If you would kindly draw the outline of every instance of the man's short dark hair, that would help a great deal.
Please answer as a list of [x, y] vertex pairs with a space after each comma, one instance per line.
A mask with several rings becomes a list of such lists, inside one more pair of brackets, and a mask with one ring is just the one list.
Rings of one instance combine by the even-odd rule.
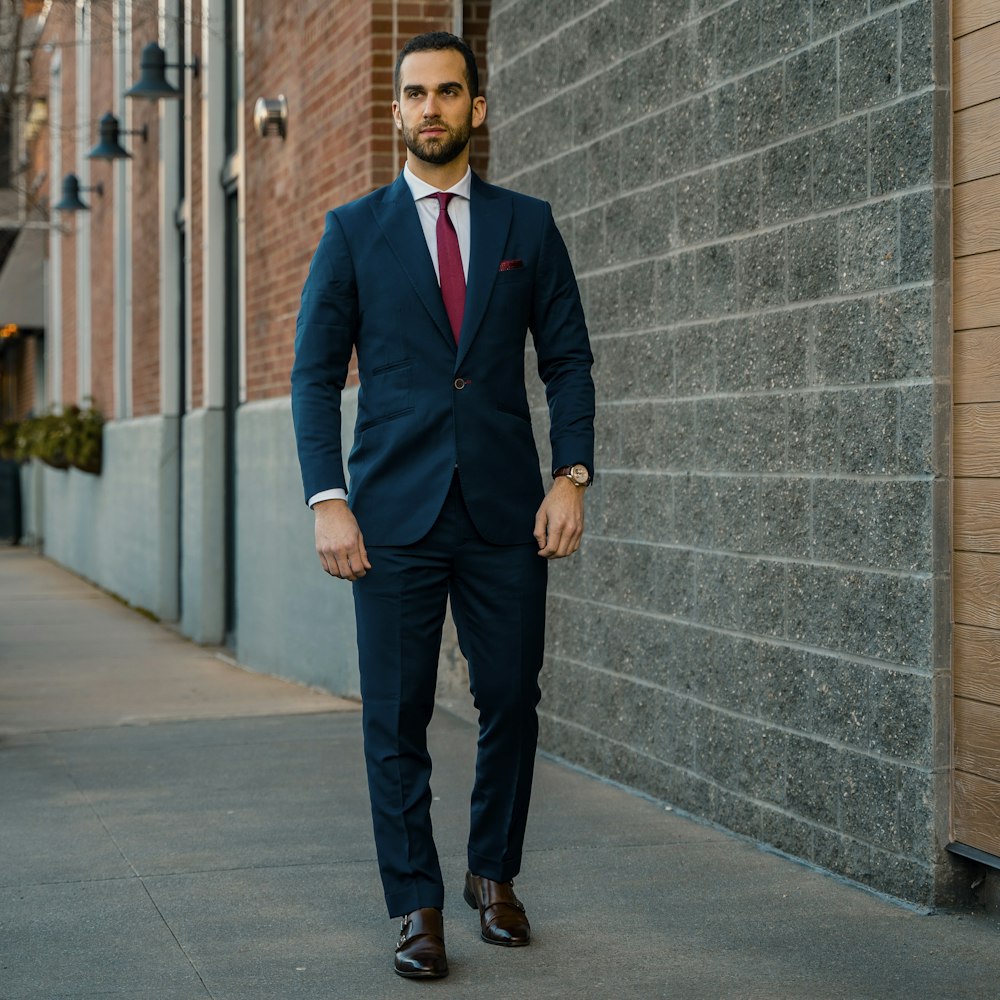
[[394, 89], [396, 98], [399, 98], [401, 91], [401, 65], [405, 57], [415, 52], [453, 49], [461, 53], [466, 63], [466, 83], [472, 98], [479, 96], [479, 79], [475, 56], [467, 44], [459, 37], [448, 32], [438, 31], [422, 34], [411, 38], [400, 51], [396, 61], [394, 75]]

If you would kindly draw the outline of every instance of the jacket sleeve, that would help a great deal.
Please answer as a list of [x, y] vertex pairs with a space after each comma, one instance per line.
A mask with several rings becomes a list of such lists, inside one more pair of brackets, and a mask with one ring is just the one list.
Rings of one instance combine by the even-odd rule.
[[592, 475], [594, 470], [594, 436], [595, 392], [591, 372], [593, 357], [578, 288], [567, 249], [553, 218], [550, 207], [546, 204], [537, 277], [534, 288], [530, 326], [536, 349], [539, 375], [545, 385], [550, 418], [551, 468], [578, 463], [586, 465]]
[[315, 253], [302, 291], [295, 336], [295, 358], [291, 375], [292, 412], [298, 455], [306, 499], [324, 490], [346, 487], [341, 441], [341, 394], [344, 387], [356, 335], [358, 315], [357, 290], [352, 259], [342, 227], [335, 213], [329, 212], [326, 219], [326, 228]]

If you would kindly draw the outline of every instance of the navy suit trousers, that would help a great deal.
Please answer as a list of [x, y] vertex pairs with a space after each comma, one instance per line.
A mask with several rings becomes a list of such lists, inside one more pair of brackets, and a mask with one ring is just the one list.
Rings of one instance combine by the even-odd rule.
[[415, 544], [399, 547], [366, 546], [372, 569], [354, 584], [361, 681], [365, 754], [378, 859], [389, 915], [399, 916], [421, 907], [444, 907], [443, 883], [431, 827], [431, 764], [425, 731], [432, 716], [442, 629], [449, 596], [461, 650], [469, 662], [470, 682], [480, 722], [475, 780], [471, 802], [468, 866], [476, 874], [505, 883], [519, 872], [537, 738], [538, 677], [543, 659], [547, 564], [534, 543], [504, 546], [487, 543], [476, 531], [467, 511], [456, 475], [443, 507], [430, 532]]

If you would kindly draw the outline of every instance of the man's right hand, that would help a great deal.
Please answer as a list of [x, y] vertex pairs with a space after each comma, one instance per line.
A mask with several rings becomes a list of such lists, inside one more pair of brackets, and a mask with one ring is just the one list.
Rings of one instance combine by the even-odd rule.
[[324, 570], [334, 577], [352, 581], [364, 576], [371, 567], [365, 548], [363, 537], [358, 524], [346, 501], [337, 499], [318, 502], [314, 508], [316, 549]]

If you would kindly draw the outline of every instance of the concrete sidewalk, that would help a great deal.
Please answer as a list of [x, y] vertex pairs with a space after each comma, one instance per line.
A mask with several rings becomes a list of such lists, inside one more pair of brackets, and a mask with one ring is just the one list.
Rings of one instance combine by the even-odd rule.
[[446, 929], [451, 976], [434, 983], [404, 982], [390, 971], [396, 924], [385, 917], [371, 839], [357, 705], [234, 668], [27, 551], [0, 549], [0, 1000], [112, 997], [134, 1000], [279, 1000], [434, 996], [460, 998], [811, 998], [1000, 998], [1000, 927], [981, 917], [919, 914], [673, 814], [661, 806], [545, 759], [539, 759], [525, 865], [517, 886], [535, 928], [532, 947], [508, 951], [479, 941], [476, 915], [461, 900], [467, 806], [476, 736], [470, 725], [439, 711], [433, 725], [435, 826], [447, 882]]

